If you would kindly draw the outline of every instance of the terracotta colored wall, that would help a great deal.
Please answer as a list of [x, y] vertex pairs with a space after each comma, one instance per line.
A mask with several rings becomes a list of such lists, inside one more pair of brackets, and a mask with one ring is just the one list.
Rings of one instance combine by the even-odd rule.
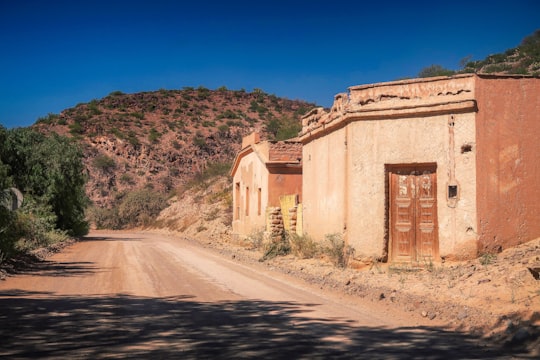
[[476, 91], [478, 102], [477, 131], [477, 164], [479, 248], [480, 252], [504, 248], [525, 242], [540, 237], [540, 79], [500, 79], [478, 78]]
[[299, 194], [299, 201], [301, 201], [302, 189], [302, 173], [295, 173], [291, 172], [289, 173], [270, 173], [268, 182], [269, 184], [269, 190], [268, 205], [271, 206], [279, 207], [280, 205], [279, 197], [282, 195], [286, 195]]

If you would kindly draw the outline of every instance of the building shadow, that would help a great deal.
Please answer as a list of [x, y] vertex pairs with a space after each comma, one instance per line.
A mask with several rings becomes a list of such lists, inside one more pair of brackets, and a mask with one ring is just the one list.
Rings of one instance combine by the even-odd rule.
[[161, 298], [150, 298], [126, 295], [94, 296], [86, 297], [62, 296], [46, 293], [12, 290], [0, 292], [0, 358], [82, 358], [153, 359], [157, 358], [200, 359], [236, 359], [240, 358], [277, 359], [494, 359], [528, 355], [515, 350], [492, 344], [480, 344], [480, 339], [441, 329], [422, 327], [409, 327], [393, 328], [357, 326], [353, 323], [307, 316], [319, 305], [288, 302], [276, 302], [252, 300], [224, 301], [215, 303], [201, 302], [189, 295]]

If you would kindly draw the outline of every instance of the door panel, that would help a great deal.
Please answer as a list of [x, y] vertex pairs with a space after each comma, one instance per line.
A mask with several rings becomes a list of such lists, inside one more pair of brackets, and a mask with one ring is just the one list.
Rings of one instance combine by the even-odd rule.
[[428, 261], [436, 256], [437, 240], [437, 235], [436, 220], [437, 216], [436, 209], [436, 174], [433, 172], [423, 171], [422, 175], [417, 175], [416, 178], [418, 192], [417, 201], [417, 214], [416, 218], [417, 222], [416, 240], [417, 254], [417, 261], [424, 260]]
[[396, 174], [392, 179], [392, 188], [395, 189], [392, 209], [394, 222], [393, 227], [394, 252], [395, 256], [401, 260], [410, 261], [414, 250], [411, 240], [414, 236], [415, 227], [414, 214], [414, 199], [412, 196], [412, 186], [413, 180], [411, 176], [400, 174]]
[[389, 173], [390, 203], [390, 256], [393, 261], [419, 261], [433, 258], [438, 254], [436, 191], [436, 172], [434, 167], [417, 166], [394, 169]]

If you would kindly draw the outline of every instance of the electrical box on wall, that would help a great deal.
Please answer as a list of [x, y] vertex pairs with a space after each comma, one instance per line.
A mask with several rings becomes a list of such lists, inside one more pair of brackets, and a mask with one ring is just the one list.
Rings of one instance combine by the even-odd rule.
[[453, 207], [457, 206], [457, 202], [459, 199], [459, 185], [454, 183], [455, 184], [448, 184], [447, 189], [447, 198], [448, 206]]

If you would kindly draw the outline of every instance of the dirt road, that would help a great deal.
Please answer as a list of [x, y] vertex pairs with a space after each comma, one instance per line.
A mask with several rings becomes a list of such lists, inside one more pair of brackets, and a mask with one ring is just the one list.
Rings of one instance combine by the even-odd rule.
[[436, 327], [428, 327], [414, 322], [405, 314], [375, 308], [373, 304], [335, 294], [323, 293], [296, 279], [270, 271], [263, 266], [247, 266], [203, 248], [196, 242], [148, 233], [101, 232], [93, 234], [23, 273], [0, 282], [0, 357], [17, 358], [253, 358], [277, 359], [308, 358], [440, 359], [463, 358], [507, 358], [511, 355], [495, 345], [482, 344], [480, 339]]

